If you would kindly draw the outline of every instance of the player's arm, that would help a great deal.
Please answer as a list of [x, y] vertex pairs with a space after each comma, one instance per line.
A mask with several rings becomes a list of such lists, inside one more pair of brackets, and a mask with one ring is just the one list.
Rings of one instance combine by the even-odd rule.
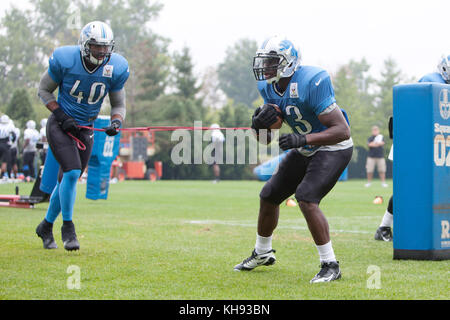
[[48, 109], [52, 112], [57, 108], [59, 108], [59, 106], [53, 93], [56, 89], [58, 85], [50, 76], [47, 70], [46, 70], [41, 77], [38, 89], [38, 95], [41, 100]]
[[78, 134], [78, 128], [75, 119], [66, 115], [57, 102], [55, 97], [53, 93], [56, 89], [58, 87], [58, 83], [53, 80], [48, 71], [45, 71], [40, 80], [38, 91], [38, 95], [48, 110], [52, 112], [55, 117], [57, 121], [65, 132], [69, 132], [73, 134]]
[[336, 104], [334, 108], [330, 113], [320, 114], [318, 117], [319, 121], [328, 128], [321, 132], [306, 134], [306, 144], [311, 145], [332, 145], [349, 139], [351, 135], [350, 128], [347, 123], [340, 108]]
[[118, 134], [120, 127], [121, 127], [126, 115], [126, 98], [125, 89], [123, 88], [117, 91], [112, 91], [109, 93], [109, 97], [111, 105], [111, 122], [110, 126], [104, 128], [107, 135], [112, 136]]
[[320, 132], [303, 135], [294, 133], [290, 134], [285, 134], [280, 137], [279, 142], [280, 147], [284, 150], [302, 147], [305, 145], [315, 145], [319, 146], [324, 145], [332, 145], [346, 140], [350, 138], [350, 129], [340, 108], [334, 103], [331, 107], [331, 111], [319, 114], [318, 119], [327, 129]]

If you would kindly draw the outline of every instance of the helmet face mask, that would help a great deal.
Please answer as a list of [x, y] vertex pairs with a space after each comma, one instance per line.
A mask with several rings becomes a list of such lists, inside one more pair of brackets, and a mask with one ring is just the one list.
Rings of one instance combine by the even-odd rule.
[[253, 70], [256, 81], [261, 81], [265, 80], [269, 83], [278, 82], [280, 78], [292, 76], [299, 64], [300, 60], [297, 50], [295, 49], [290, 41], [278, 36], [274, 36], [274, 37], [267, 39], [263, 44], [261, 48], [257, 50], [256, 55], [253, 60]]
[[265, 80], [270, 83], [279, 80], [282, 71], [287, 63], [286, 59], [282, 56], [280, 56], [274, 52], [267, 54], [261, 53], [256, 55], [253, 60], [253, 70], [256, 80], [260, 81]]
[[113, 33], [111, 29], [106, 23], [98, 21], [93, 22], [89, 23], [82, 29], [79, 40], [80, 50], [83, 58], [93, 65], [98, 66], [104, 63], [104, 61], [108, 60], [112, 53], [114, 48], [114, 39]]
[[439, 64], [438, 65], [438, 70], [442, 77], [445, 81], [446, 83], [450, 83], [450, 64], [449, 60], [450, 56], [442, 56], [442, 57]]
[[99, 65], [103, 63], [103, 61], [104, 61], [110, 57], [112, 53], [114, 45], [110, 44], [104, 44], [98, 43], [94, 40], [89, 40], [86, 45], [88, 51], [87, 56], [90, 62], [95, 65]]

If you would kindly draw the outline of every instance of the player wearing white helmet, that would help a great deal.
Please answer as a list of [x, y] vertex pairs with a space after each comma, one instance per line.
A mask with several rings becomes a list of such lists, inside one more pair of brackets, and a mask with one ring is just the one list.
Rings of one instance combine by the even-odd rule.
[[439, 61], [437, 67], [437, 71], [432, 73], [427, 74], [421, 78], [418, 82], [432, 82], [439, 83], [450, 84], [450, 55], [442, 55], [442, 56]]
[[11, 135], [15, 135], [14, 131], [14, 127], [11, 123], [10, 119], [8, 115], [5, 114], [0, 117], [0, 154], [1, 170], [3, 179], [8, 179], [9, 177], [7, 170], [7, 165], [10, 159], [10, 143]]
[[345, 112], [337, 105], [329, 74], [323, 69], [311, 66], [300, 65], [300, 54], [291, 41], [276, 35], [266, 40], [257, 51], [253, 61], [253, 71], [258, 84], [258, 89], [264, 101], [264, 105], [256, 109], [252, 118], [252, 127], [258, 137], [262, 129], [266, 130], [281, 123], [279, 119], [291, 127], [293, 133], [282, 135], [279, 140], [280, 147], [284, 150], [290, 150], [279, 165], [278, 169], [266, 183], [260, 193], [260, 205], [255, 248], [250, 256], [234, 267], [235, 271], [248, 271], [263, 265], [273, 265], [276, 260], [272, 246], [272, 236], [278, 222], [280, 204], [294, 193], [305, 218], [319, 254], [321, 269], [310, 283], [334, 281], [341, 277], [341, 272], [332, 247], [327, 220], [319, 207], [320, 201], [334, 186], [351, 159], [353, 147], [350, 131]]
[[[48, 119], [46, 136], [53, 155], [60, 165], [60, 170], [57, 184], [51, 196], [46, 216], [36, 229], [37, 236], [42, 237], [44, 248], [52, 249], [57, 247], [53, 237], [52, 228], [57, 216], [62, 212], [63, 225], [61, 229], [62, 238], [65, 250], [78, 250], [80, 246], [72, 219], [78, 179], [86, 167], [92, 150], [93, 140], [93, 133], [91, 129], [79, 128], [79, 126], [92, 126], [100, 111], [104, 98], [108, 93], [111, 106], [111, 125], [105, 128], [105, 134], [112, 136], [118, 133], [126, 114], [124, 86], [129, 76], [128, 60], [113, 51], [115, 45], [113, 31], [106, 23], [99, 21], [93, 21], [84, 26], [81, 31], [78, 45], [60, 47], [55, 49], [49, 60], [49, 67], [41, 78], [38, 94], [45, 105], [52, 113]], [[86, 148], [78, 149], [74, 137], [82, 142]], [[52, 93], [59, 86], [57, 102]]]
[[18, 155], [18, 143], [20, 136], [21, 132], [19, 128], [16, 127], [13, 121], [14, 120], [10, 120], [11, 125], [14, 127], [13, 132], [14, 132], [10, 137], [10, 158], [8, 164], [8, 173], [11, 178], [17, 178], [18, 170], [18, 163], [17, 159]]
[[23, 170], [27, 181], [31, 181], [35, 179], [35, 170], [34, 161], [37, 149], [36, 148], [36, 144], [39, 139], [39, 133], [36, 129], [36, 124], [34, 120], [29, 120], [26, 124], [26, 128], [24, 131], [24, 135], [23, 140], [24, 138], [23, 153]]
[[223, 159], [223, 143], [225, 140], [225, 138], [222, 132], [221, 132], [219, 124], [215, 123], [211, 125], [211, 129], [215, 129], [211, 131], [211, 140], [213, 145], [213, 149], [212, 156], [214, 159], [212, 162], [213, 171], [214, 177], [213, 183], [216, 183], [220, 181], [220, 168], [219, 163], [224, 160]]

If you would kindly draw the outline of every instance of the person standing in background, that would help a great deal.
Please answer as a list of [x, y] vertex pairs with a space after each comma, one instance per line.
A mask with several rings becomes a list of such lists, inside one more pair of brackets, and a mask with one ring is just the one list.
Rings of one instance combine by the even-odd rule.
[[220, 167], [216, 160], [220, 159], [221, 161], [223, 158], [223, 143], [225, 140], [223, 133], [219, 130], [220, 126], [218, 124], [214, 124], [210, 126], [213, 129], [211, 134], [211, 138], [214, 148], [214, 161], [212, 165], [213, 169], [214, 177], [213, 183], [216, 183], [220, 181]]
[[34, 159], [37, 151], [36, 144], [39, 139], [39, 132], [35, 129], [36, 125], [35, 121], [29, 120], [26, 124], [26, 128], [24, 131], [24, 136], [23, 159], [23, 169], [25, 176], [26, 181], [29, 182], [35, 180]]
[[384, 149], [383, 147], [385, 143], [383, 135], [380, 132], [378, 126], [372, 126], [372, 135], [368, 139], [368, 144], [369, 150], [366, 163], [367, 181], [364, 187], [370, 187], [372, 182], [374, 170], [376, 166], [383, 188], [388, 186], [385, 181], [386, 168], [386, 164], [384, 156]]
[[18, 143], [20, 136], [20, 129], [15, 126], [13, 121], [11, 120], [10, 119], [11, 125], [14, 127], [13, 132], [15, 133], [10, 135], [10, 155], [9, 159], [8, 168], [7, 170], [9, 175], [11, 179], [17, 178], [18, 170], [18, 162], [17, 158], [18, 154]]
[[8, 180], [9, 178], [7, 170], [7, 165], [9, 161], [10, 153], [10, 139], [11, 135], [14, 135], [14, 128], [11, 124], [10, 117], [5, 114], [0, 117], [0, 150], [1, 172], [3, 180]]
[[47, 118], [43, 118], [40, 123], [41, 127], [40, 132], [40, 140], [42, 147], [40, 151], [40, 155], [41, 165], [44, 165], [48, 149], [48, 143], [46, 135], [46, 130]]

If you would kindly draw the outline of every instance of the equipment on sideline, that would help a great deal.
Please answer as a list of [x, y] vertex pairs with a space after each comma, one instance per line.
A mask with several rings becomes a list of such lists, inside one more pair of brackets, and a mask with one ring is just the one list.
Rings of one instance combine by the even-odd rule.
[[[394, 259], [433, 260], [439, 260], [450, 259], [450, 151], [449, 147], [450, 135], [450, 85], [437, 83], [424, 82], [411, 84], [397, 85], [393, 87], [393, 116], [394, 142], [395, 146], [393, 168], [394, 177], [393, 184], [393, 201], [394, 205], [393, 222], [395, 235], [393, 239]], [[414, 134], [414, 139], [410, 138], [419, 126], [421, 134]]]
[[28, 208], [34, 208], [34, 205], [38, 203], [45, 202], [49, 200], [50, 194], [41, 191], [39, 187], [41, 183], [41, 179], [42, 175], [43, 167], [41, 167], [37, 178], [35, 182], [30, 196], [23, 196], [19, 195], [19, 188], [20, 187], [16, 186], [15, 195], [0, 195], [0, 207]]

